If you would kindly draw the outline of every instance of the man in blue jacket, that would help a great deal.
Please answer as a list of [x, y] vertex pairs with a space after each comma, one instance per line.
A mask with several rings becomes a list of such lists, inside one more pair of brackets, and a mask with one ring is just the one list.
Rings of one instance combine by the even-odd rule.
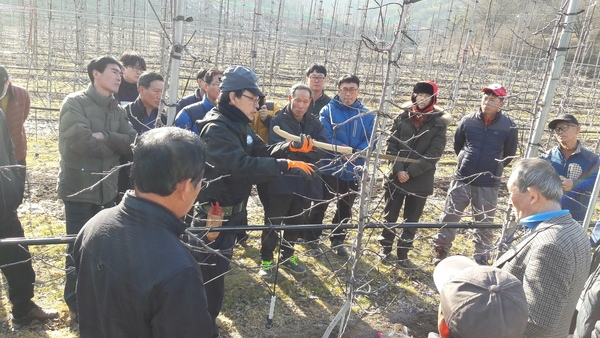
[[[348, 74], [341, 77], [338, 81], [338, 94], [320, 111], [320, 120], [323, 124], [330, 144], [342, 146], [348, 146], [359, 151], [367, 148], [373, 131], [375, 115], [368, 113], [368, 109], [357, 99], [360, 93], [360, 81], [357, 76]], [[309, 218], [309, 224], [322, 224], [329, 200], [335, 198], [337, 209], [332, 224], [348, 223], [352, 216], [352, 208], [358, 189], [358, 181], [364, 160], [353, 156], [329, 156], [321, 162], [322, 177], [325, 184], [323, 192], [325, 202], [316, 204], [311, 211]], [[335, 229], [331, 237], [331, 245], [338, 256], [347, 257], [348, 253], [342, 244], [347, 233], [342, 229]]]
[[[518, 141], [518, 131], [514, 122], [501, 112], [507, 92], [501, 84], [492, 84], [482, 89], [483, 94], [479, 110], [464, 117], [457, 127], [454, 137], [454, 149], [458, 157], [456, 170], [449, 187], [445, 206], [439, 222], [459, 222], [469, 204], [471, 205], [475, 222], [493, 222], [497, 203], [500, 181], [504, 167], [508, 165], [516, 152]], [[487, 265], [490, 259], [493, 240], [493, 231], [489, 229], [475, 229], [474, 245], [475, 251], [473, 257], [478, 264]], [[435, 263], [446, 257], [451, 247], [456, 234], [456, 229], [441, 228], [434, 237], [433, 243], [436, 254]]]
[[599, 163], [599, 156], [582, 146], [578, 138], [580, 130], [579, 122], [572, 114], [563, 114], [549, 122], [548, 127], [554, 133], [559, 144], [540, 157], [551, 163], [553, 167], [559, 175], [562, 181], [563, 195], [561, 202], [561, 208], [569, 210], [574, 219], [579, 222], [583, 221], [588, 208], [591, 193], [598, 173]]
[[201, 88], [204, 93], [201, 101], [193, 103], [185, 107], [178, 113], [174, 122], [174, 125], [178, 127], [191, 130], [197, 134], [200, 134], [195, 124], [196, 121], [201, 119], [217, 104], [217, 100], [221, 92], [220, 89], [221, 79], [223, 75], [222, 71], [216, 68], [211, 68], [206, 73]]

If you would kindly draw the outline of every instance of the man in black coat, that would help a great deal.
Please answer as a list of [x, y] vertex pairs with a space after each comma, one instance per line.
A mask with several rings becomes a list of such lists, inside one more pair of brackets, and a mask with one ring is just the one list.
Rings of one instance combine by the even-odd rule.
[[[308, 182], [302, 177], [290, 175], [282, 175], [269, 182], [269, 196], [265, 208], [265, 215], [268, 223], [275, 225], [283, 224], [294, 225], [307, 224], [305, 210], [309, 209], [311, 199], [322, 199], [322, 183], [320, 178], [314, 177]], [[294, 135], [306, 135], [317, 141], [327, 142], [327, 137], [322, 123], [307, 111], [311, 103], [311, 89], [305, 84], [295, 84], [291, 89], [288, 98], [289, 103], [272, 118], [269, 139], [270, 144], [286, 141], [274, 132], [273, 127], [278, 126], [282, 130]], [[282, 252], [282, 259], [279, 263], [293, 273], [303, 274], [306, 269], [298, 263], [297, 257], [294, 256], [294, 243], [298, 240], [299, 230], [285, 230], [280, 248]], [[271, 278], [274, 264], [274, 251], [277, 245], [277, 231], [263, 231], [261, 238], [261, 268], [258, 274], [264, 278]], [[299, 160], [314, 164], [325, 155], [323, 151], [315, 150], [308, 152], [290, 152], [286, 158], [293, 160]]]
[[[250, 123], [258, 112], [260, 96], [265, 96], [258, 86], [258, 80], [253, 71], [241, 66], [233, 66], [225, 70], [220, 87], [221, 91], [217, 104], [202, 120], [196, 121], [196, 125], [201, 137], [207, 144], [207, 166], [205, 178], [209, 184], [198, 196], [198, 203], [195, 207], [193, 226], [205, 226], [210, 215], [210, 226], [234, 226], [247, 224], [246, 204], [253, 184], [263, 183], [285, 173], [310, 176], [314, 169], [306, 162], [286, 159], [288, 152], [307, 152], [312, 150], [312, 143], [304, 136], [304, 142], [284, 142], [268, 145], [251, 129]], [[201, 253], [200, 261], [203, 275], [207, 283], [208, 310], [213, 319], [213, 336], [218, 337], [218, 327], [215, 321], [221, 310], [224, 294], [224, 274], [228, 271], [236, 236], [234, 232], [221, 232], [215, 237], [208, 235], [203, 239], [215, 252]]]
[[101, 211], [87, 222], [77, 236], [74, 248], [74, 257], [78, 280], [76, 290], [81, 337], [212, 337], [211, 318], [208, 312], [203, 278], [198, 264], [188, 249], [179, 238], [188, 226], [181, 219], [192, 206], [201, 188], [206, 158], [206, 149], [201, 139], [192, 132], [175, 127], [163, 127], [145, 132], [139, 137], [134, 149], [132, 172], [133, 191], [128, 191], [118, 206]]

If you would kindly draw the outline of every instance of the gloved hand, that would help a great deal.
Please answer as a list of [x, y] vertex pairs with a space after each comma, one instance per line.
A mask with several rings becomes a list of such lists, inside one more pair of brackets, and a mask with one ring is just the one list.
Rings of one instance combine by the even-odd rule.
[[293, 152], [300, 152], [305, 153], [311, 151], [313, 147], [313, 141], [310, 135], [302, 134], [300, 134], [300, 140], [298, 141], [293, 141], [289, 143], [289, 150]]
[[312, 179], [312, 173], [314, 173], [314, 165], [301, 161], [287, 160], [288, 164], [288, 172], [293, 173], [297, 173], [303, 176], [307, 179]]

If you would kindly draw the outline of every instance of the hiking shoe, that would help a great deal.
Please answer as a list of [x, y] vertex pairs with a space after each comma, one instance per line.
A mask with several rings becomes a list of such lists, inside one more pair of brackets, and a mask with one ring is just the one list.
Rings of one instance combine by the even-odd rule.
[[293, 273], [300, 274], [302, 274], [306, 272], [306, 268], [298, 264], [298, 260], [297, 257], [293, 256], [288, 259], [284, 261], [281, 265], [288, 270]]
[[341, 241], [336, 240], [331, 242], [331, 247], [336, 254], [337, 255], [344, 258], [349, 257], [349, 254], [345, 247], [343, 246], [343, 242]]
[[265, 279], [268, 279], [272, 277], [273, 269], [273, 260], [268, 261], [262, 260], [261, 262], [261, 266], [259, 272], [259, 276]]
[[438, 263], [440, 262], [447, 257], [448, 253], [440, 246], [436, 246], [435, 249], [435, 253], [436, 255], [433, 261], [434, 265], [440, 264]]
[[318, 255], [321, 253], [320, 246], [317, 242], [308, 242], [307, 245], [309, 249], [306, 252], [306, 254], [314, 256]]
[[23, 324], [27, 324], [34, 320], [43, 321], [51, 319], [59, 318], [59, 312], [55, 310], [51, 309], [45, 310], [38, 306], [36, 306], [31, 310], [24, 316], [12, 319], [13, 324], [17, 324], [21, 325]]
[[488, 259], [485, 257], [480, 256], [478, 257], [474, 257], [474, 260], [478, 265], [483, 266], [488, 266], [490, 265]]
[[388, 250], [387, 251], [385, 247], [383, 248], [382, 248], [378, 254], [379, 257], [381, 262], [385, 264], [393, 264], [394, 260], [394, 258], [391, 254], [391, 249]]
[[407, 258], [408, 259], [399, 260], [397, 263], [398, 267], [405, 268], [413, 268], [415, 267], [413, 263]]

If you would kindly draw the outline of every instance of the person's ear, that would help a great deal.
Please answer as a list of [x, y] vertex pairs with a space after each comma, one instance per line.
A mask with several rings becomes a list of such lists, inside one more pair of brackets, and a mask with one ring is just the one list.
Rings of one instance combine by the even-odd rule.
[[441, 338], [451, 338], [450, 331], [444, 318], [441, 314], [438, 318], [438, 332]]
[[527, 190], [529, 192], [530, 196], [530, 204], [534, 204], [540, 201], [541, 194], [539, 190], [533, 187], [528, 187]]
[[191, 179], [187, 179], [181, 181], [177, 183], [175, 191], [178, 200], [183, 201], [185, 201], [188, 192], [193, 184], [191, 183]]

